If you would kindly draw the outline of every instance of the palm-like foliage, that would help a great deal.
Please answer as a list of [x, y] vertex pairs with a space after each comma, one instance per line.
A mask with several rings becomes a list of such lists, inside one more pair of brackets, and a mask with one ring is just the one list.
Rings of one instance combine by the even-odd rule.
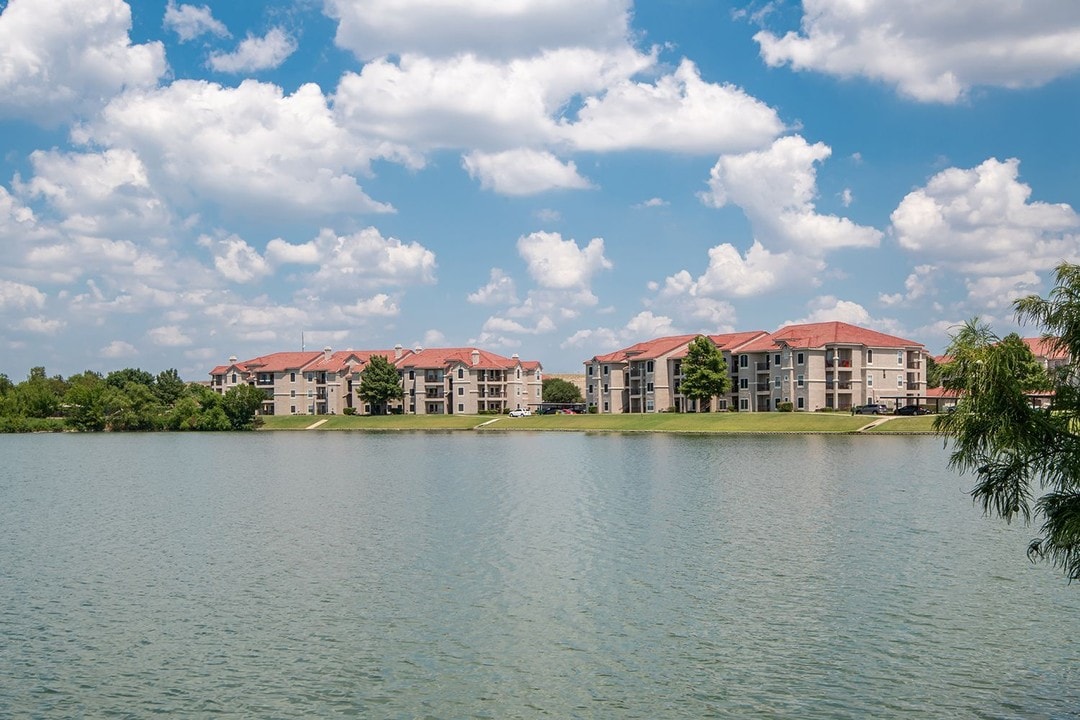
[[[973, 472], [978, 480], [971, 494], [987, 514], [1010, 520], [1041, 521], [1040, 535], [1031, 542], [1027, 551], [1032, 561], [1044, 559], [1059, 567], [1071, 580], [1080, 578], [1080, 434], [1080, 389], [1077, 384], [1080, 372], [1080, 265], [1062, 264], [1056, 270], [1056, 286], [1046, 299], [1034, 295], [1014, 303], [1018, 319], [1040, 325], [1047, 340], [1070, 355], [1070, 363], [1048, 377], [1032, 372], [1032, 354], [1025, 344], [1008, 339], [1000, 340], [978, 319], [966, 323], [955, 336], [947, 352], [953, 359], [941, 368], [943, 388], [958, 392], [956, 411], [937, 418], [934, 428], [953, 442], [950, 466], [962, 472]], [[1053, 395], [1049, 408], [1033, 407], [1029, 393], [1049, 387]]]

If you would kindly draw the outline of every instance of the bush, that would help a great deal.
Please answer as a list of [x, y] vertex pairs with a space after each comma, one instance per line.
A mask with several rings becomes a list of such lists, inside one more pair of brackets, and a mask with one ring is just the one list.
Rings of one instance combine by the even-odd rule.
[[353, 407], [345, 407], [343, 410], [343, 414], [346, 415], [355, 415], [357, 410]]
[[588, 414], [595, 414], [599, 413], [598, 406], [594, 405], [590, 405], [588, 409]]
[[793, 403], [789, 402], [783, 402], [779, 403], [777, 409], [781, 412], [794, 412], [794, 407]]

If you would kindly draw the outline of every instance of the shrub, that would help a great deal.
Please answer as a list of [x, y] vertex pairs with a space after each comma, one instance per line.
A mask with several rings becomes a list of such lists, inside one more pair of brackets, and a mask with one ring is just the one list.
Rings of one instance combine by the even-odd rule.
[[782, 402], [777, 406], [778, 411], [783, 412], [794, 412], [794, 407], [793, 403], [789, 402]]
[[594, 405], [590, 405], [588, 409], [588, 413], [591, 414], [595, 414], [599, 413], [598, 406]]
[[346, 415], [355, 415], [357, 410], [353, 407], [345, 407], [343, 410], [343, 414]]

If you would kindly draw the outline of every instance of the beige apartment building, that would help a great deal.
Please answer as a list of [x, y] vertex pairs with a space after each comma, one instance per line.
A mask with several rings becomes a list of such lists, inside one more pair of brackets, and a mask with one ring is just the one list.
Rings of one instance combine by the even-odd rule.
[[404, 404], [406, 412], [420, 415], [498, 413], [516, 409], [527, 409], [539, 406], [542, 400], [542, 366], [537, 361], [521, 361], [516, 354], [509, 358], [475, 348], [418, 349], [399, 362], [405, 393]]
[[[829, 408], [843, 410], [871, 402], [882, 402], [891, 407], [917, 402], [926, 392], [926, 349], [919, 343], [842, 322], [791, 325], [772, 333], [754, 331], [707, 336], [722, 352], [731, 374], [731, 391], [727, 397], [713, 398], [707, 408], [712, 411], [733, 410], [756, 412], [777, 410], [782, 403], [790, 402], [795, 410], [811, 411]], [[653, 339], [586, 361], [586, 402], [602, 413], [617, 413], [702, 410], [678, 391], [683, 374], [681, 364], [690, 343], [697, 335], [682, 335]]]
[[249, 384], [263, 390], [267, 396], [260, 412], [265, 415], [308, 415], [341, 414], [351, 407], [358, 414], [371, 414], [371, 407], [356, 395], [362, 374], [373, 356], [381, 355], [397, 367], [404, 391], [404, 400], [391, 402], [391, 409], [414, 414], [476, 414], [482, 412], [499, 412], [538, 405], [541, 401], [543, 375], [540, 362], [522, 361], [515, 355], [509, 358], [474, 348], [404, 349], [399, 345], [392, 350], [347, 350], [334, 352], [328, 347], [321, 351], [279, 352], [239, 362], [235, 357], [210, 371], [210, 388], [222, 394], [239, 384]]

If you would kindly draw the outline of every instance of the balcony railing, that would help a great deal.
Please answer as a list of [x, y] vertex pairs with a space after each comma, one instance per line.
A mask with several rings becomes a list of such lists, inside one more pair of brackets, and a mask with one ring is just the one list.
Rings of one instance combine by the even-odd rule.
[[760, 382], [756, 384], [756, 391], [761, 392], [770, 390], [770, 382]]
[[835, 359], [833, 360], [826, 360], [826, 367], [832, 367], [851, 368], [851, 359]]
[[755, 363], [756, 370], [759, 372], [766, 371], [771, 368], [771, 363], [767, 361], [763, 362], [759, 362]]
[[922, 383], [912, 382], [908, 382], [907, 385], [907, 390], [920, 390], [922, 386]]
[[828, 380], [825, 384], [825, 388], [828, 390], [834, 389], [845, 390], [849, 390], [853, 387], [851, 382], [828, 382]]
[[918, 360], [909, 360], [907, 364], [907, 369], [919, 369], [921, 366], [921, 362]]

